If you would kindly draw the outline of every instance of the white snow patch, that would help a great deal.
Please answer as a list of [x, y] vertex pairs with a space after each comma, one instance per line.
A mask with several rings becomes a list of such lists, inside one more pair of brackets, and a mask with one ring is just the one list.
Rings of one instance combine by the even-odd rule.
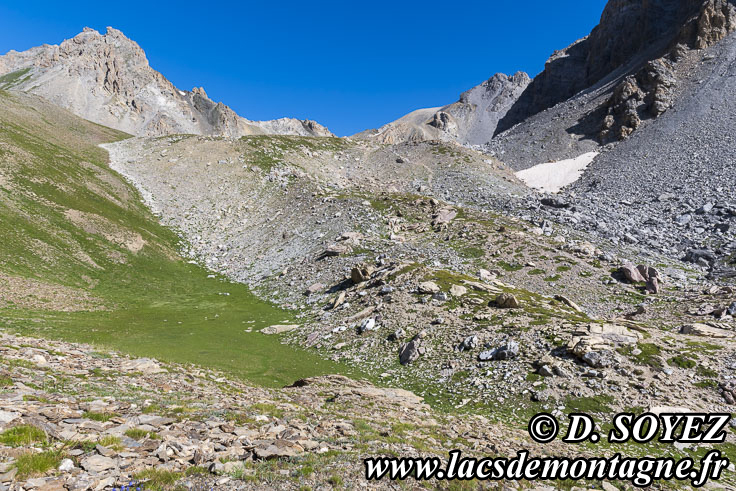
[[589, 152], [572, 159], [563, 160], [555, 162], [542, 163], [514, 174], [528, 186], [544, 192], [554, 193], [558, 192], [564, 187], [577, 181], [591, 162], [599, 155], [599, 152]]

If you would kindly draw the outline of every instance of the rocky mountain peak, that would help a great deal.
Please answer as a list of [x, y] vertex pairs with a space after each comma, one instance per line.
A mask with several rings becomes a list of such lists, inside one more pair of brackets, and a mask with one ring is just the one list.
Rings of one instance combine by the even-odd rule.
[[489, 79], [481, 84], [461, 94], [459, 101], [461, 103], [472, 103], [473, 94], [479, 94], [481, 98], [490, 99], [505, 91], [513, 91], [519, 87], [525, 88], [531, 81], [530, 77], [524, 72], [519, 71], [515, 74], [510, 76], [502, 73], [498, 73], [494, 75]]
[[205, 98], [209, 98], [208, 97], [203, 87], [194, 87], [191, 92], [196, 95], [198, 95]]
[[332, 136], [329, 130], [318, 123], [285, 118], [274, 121], [251, 121], [239, 116], [226, 105], [212, 101], [201, 86], [189, 92], [178, 89], [160, 73], [151, 68], [143, 49], [119, 30], [109, 27], [104, 35], [89, 27], [58, 45], [45, 45], [22, 52], [12, 51], [0, 57], [0, 75], [15, 73], [19, 75], [7, 89], [34, 93], [89, 120], [136, 135], [153, 136], [181, 133], [236, 137], [254, 134], [287, 134], [319, 136]]

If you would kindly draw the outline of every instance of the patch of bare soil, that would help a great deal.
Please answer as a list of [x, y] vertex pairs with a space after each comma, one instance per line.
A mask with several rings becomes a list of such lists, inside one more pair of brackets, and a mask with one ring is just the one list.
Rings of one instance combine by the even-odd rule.
[[0, 308], [10, 307], [33, 310], [50, 310], [68, 312], [100, 310], [104, 309], [104, 304], [102, 300], [81, 289], [52, 284], [32, 279], [8, 275], [0, 272], [0, 282], [3, 286], [0, 290]]
[[84, 212], [78, 210], [68, 209], [65, 213], [65, 217], [77, 226], [83, 229], [86, 233], [100, 235], [109, 241], [126, 248], [133, 253], [139, 252], [147, 243], [140, 234], [129, 230], [113, 223], [101, 216], [95, 214]]

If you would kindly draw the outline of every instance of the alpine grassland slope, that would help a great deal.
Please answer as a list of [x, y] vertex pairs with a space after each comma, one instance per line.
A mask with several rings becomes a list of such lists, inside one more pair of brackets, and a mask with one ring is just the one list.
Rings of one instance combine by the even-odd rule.
[[267, 325], [293, 322], [293, 314], [256, 298], [244, 285], [230, 283], [183, 259], [177, 252], [182, 245], [176, 233], [159, 224], [157, 218], [145, 207], [138, 192], [107, 165], [108, 153], [97, 145], [127, 138], [126, 134], [83, 120], [36, 97], [0, 91], [0, 327], [27, 334], [85, 342], [122, 350], [138, 356], [153, 356], [163, 360], [198, 364], [225, 370], [264, 385], [282, 385], [301, 377], [340, 371], [338, 366], [280, 343], [277, 337], [260, 335], [257, 330]]

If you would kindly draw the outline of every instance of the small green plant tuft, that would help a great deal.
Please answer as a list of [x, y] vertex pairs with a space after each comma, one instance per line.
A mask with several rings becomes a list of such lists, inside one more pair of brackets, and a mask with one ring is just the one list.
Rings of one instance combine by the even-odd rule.
[[40, 453], [30, 453], [24, 454], [18, 457], [14, 465], [18, 472], [17, 477], [20, 480], [24, 480], [30, 477], [44, 474], [50, 470], [56, 468], [61, 461], [64, 455], [59, 451], [47, 451]]
[[505, 261], [500, 261], [496, 264], [505, 271], [510, 272], [518, 271], [524, 268], [525, 267], [521, 264], [515, 264], [509, 263]]
[[718, 388], [718, 383], [717, 381], [712, 379], [707, 379], [709, 380], [705, 380], [698, 382], [694, 383], [694, 386], [701, 388], [710, 389], [714, 389]]
[[46, 432], [37, 427], [29, 425], [20, 425], [6, 430], [0, 434], [0, 443], [13, 447], [26, 446], [35, 443], [45, 443], [47, 440]]
[[95, 421], [102, 422], [108, 422], [113, 418], [117, 416], [117, 414], [110, 412], [97, 412], [85, 411], [82, 417], [88, 419]]
[[186, 477], [187, 476], [208, 475], [209, 473], [208, 469], [202, 466], [194, 466], [186, 469], [184, 473]]
[[160, 438], [157, 433], [137, 428], [132, 428], [125, 431], [124, 434], [128, 437], [135, 440], [139, 440], [148, 439], [155, 440]]
[[328, 480], [327, 482], [333, 486], [335, 487], [340, 486], [342, 486], [343, 482], [343, 478], [337, 475], [332, 475]]
[[668, 359], [668, 363], [672, 366], [674, 366], [685, 369], [690, 369], [696, 367], [696, 362], [693, 360], [683, 355], [678, 355]]
[[715, 370], [700, 365], [696, 367], [696, 372], [699, 376], [711, 378], [717, 378], [720, 374]]
[[267, 403], [256, 403], [249, 408], [254, 411], [269, 415], [278, 418], [282, 418], [284, 414], [284, 411], [273, 404]]
[[134, 479], [138, 481], [145, 481], [145, 489], [149, 490], [160, 491], [171, 488], [182, 476], [182, 473], [156, 469], [147, 469], [134, 475]]
[[651, 343], [641, 343], [636, 346], [642, 352], [633, 356], [633, 348], [629, 346], [620, 349], [619, 352], [628, 356], [630, 356], [639, 363], [641, 364], [655, 367], [660, 365], [661, 361], [659, 357], [661, 353], [661, 349], [658, 345]]
[[104, 447], [106, 447], [119, 452], [123, 450], [122, 442], [120, 437], [115, 436], [111, 435], [107, 435], [98, 440], [98, 444]]

